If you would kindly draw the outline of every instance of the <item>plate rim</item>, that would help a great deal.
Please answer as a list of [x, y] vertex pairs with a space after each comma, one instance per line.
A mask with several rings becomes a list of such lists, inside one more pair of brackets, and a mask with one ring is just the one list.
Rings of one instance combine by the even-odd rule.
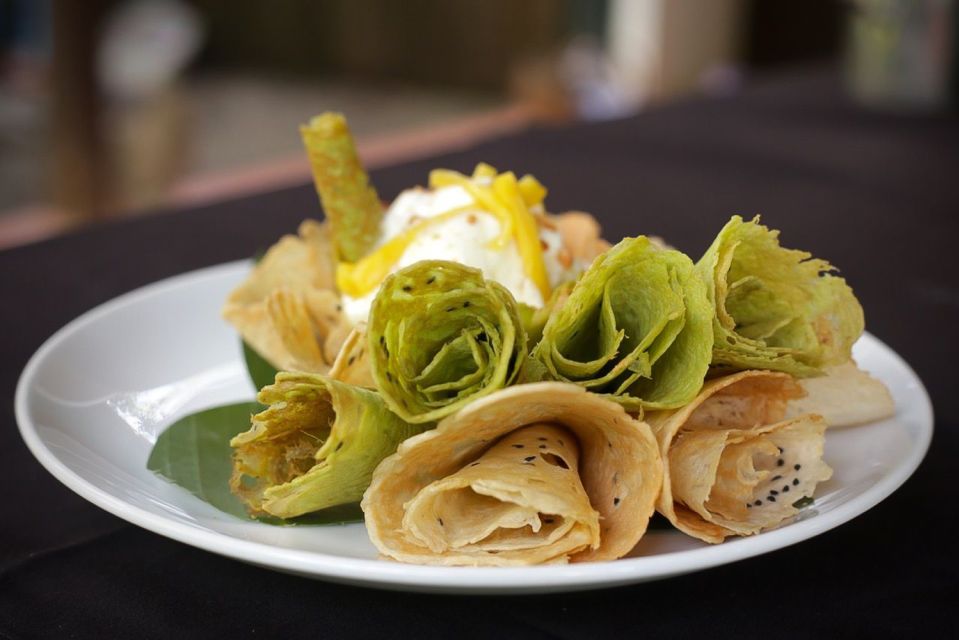
[[62, 484], [96, 506], [128, 522], [160, 535], [216, 554], [281, 571], [333, 581], [378, 588], [479, 594], [540, 593], [606, 588], [674, 576], [734, 562], [784, 548], [831, 530], [870, 510], [906, 482], [926, 456], [934, 432], [934, 413], [928, 392], [911, 366], [893, 349], [866, 331], [860, 340], [871, 341], [888, 358], [908, 373], [915, 383], [920, 418], [918, 440], [910, 455], [899, 463], [892, 472], [860, 494], [831, 510], [828, 518], [812, 517], [759, 535], [735, 539], [719, 545], [606, 562], [524, 567], [451, 567], [405, 564], [377, 559], [354, 558], [316, 551], [286, 548], [239, 538], [194, 524], [178, 522], [135, 506], [95, 486], [74, 472], [45, 445], [31, 417], [28, 402], [33, 381], [46, 358], [69, 336], [101, 317], [123, 307], [201, 279], [222, 277], [250, 267], [251, 260], [236, 260], [185, 272], [144, 285], [105, 301], [65, 324], [46, 340], [29, 359], [18, 380], [14, 401], [14, 412], [20, 435], [37, 461]]

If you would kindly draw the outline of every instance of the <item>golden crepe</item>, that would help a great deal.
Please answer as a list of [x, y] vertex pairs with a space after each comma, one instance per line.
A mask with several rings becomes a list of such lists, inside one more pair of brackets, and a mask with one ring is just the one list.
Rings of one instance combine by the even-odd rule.
[[404, 562], [441, 565], [505, 566], [617, 559], [629, 552], [644, 534], [662, 483], [662, 464], [649, 426], [629, 416], [620, 405], [567, 383], [545, 382], [507, 387], [478, 400], [440, 422], [437, 428], [403, 442], [396, 453], [378, 466], [362, 503], [369, 536], [383, 555]]
[[840, 365], [825, 368], [826, 376], [803, 379], [799, 383], [807, 394], [789, 403], [786, 416], [792, 417], [808, 413], [815, 413], [823, 416], [829, 427], [840, 427], [857, 425], [884, 419], [895, 414], [895, 406], [891, 394], [883, 383], [859, 368], [853, 360]]
[[223, 317], [236, 328], [248, 345], [277, 369], [327, 373], [352, 327], [342, 312], [338, 295], [334, 287], [332, 251], [325, 225], [312, 220], [301, 223], [298, 236], [286, 235], [268, 250], [247, 279], [230, 294], [223, 308]]
[[778, 525], [798, 512], [795, 502], [812, 496], [818, 483], [829, 478], [833, 472], [822, 459], [826, 424], [820, 415], [810, 414], [784, 419], [788, 403], [803, 395], [802, 387], [788, 374], [765, 371], [746, 371], [709, 381], [693, 402], [677, 410], [649, 413], [646, 417], [658, 441], [664, 466], [664, 485], [656, 507], [675, 526], [689, 535], [710, 543], [719, 543], [729, 535], [750, 535]]
[[365, 388], [377, 389], [372, 376], [369, 359], [369, 353], [366, 349], [367, 344], [366, 335], [366, 323], [362, 322], [354, 327], [344, 342], [329, 372], [330, 377], [336, 380]]

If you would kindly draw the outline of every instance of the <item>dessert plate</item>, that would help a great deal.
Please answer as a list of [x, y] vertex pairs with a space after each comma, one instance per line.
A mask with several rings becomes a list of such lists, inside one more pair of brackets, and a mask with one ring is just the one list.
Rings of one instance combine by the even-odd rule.
[[29, 361], [18, 384], [14, 407], [22, 436], [39, 462], [65, 485], [94, 504], [130, 522], [184, 543], [259, 566], [321, 579], [381, 588], [452, 593], [539, 593], [600, 588], [666, 578], [767, 553], [810, 538], [839, 525], [872, 508], [902, 484], [918, 466], [928, 449], [933, 427], [932, 407], [923, 385], [907, 363], [876, 338], [866, 333], [855, 346], [854, 354], [860, 366], [885, 382], [894, 396], [898, 412], [891, 419], [827, 432], [825, 459], [835, 470], [832, 478], [818, 487], [815, 502], [782, 528], [710, 547], [675, 530], [651, 529], [627, 558], [611, 562], [514, 568], [479, 568], [412, 566], [379, 559], [361, 524], [283, 527], [242, 520], [218, 510], [146, 469], [146, 461], [157, 436], [178, 418], [205, 408], [254, 398], [255, 391], [248, 379], [237, 334], [220, 319], [220, 307], [228, 292], [244, 278], [251, 267], [247, 260], [207, 268], [167, 279], [116, 298], [79, 317], [52, 336]]

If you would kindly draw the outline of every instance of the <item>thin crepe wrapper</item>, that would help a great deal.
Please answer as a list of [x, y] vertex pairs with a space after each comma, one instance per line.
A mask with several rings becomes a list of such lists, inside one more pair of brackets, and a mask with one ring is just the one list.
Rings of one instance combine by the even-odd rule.
[[889, 390], [883, 383], [858, 367], [853, 360], [839, 365], [826, 367], [824, 376], [808, 378], [799, 381], [806, 395], [790, 402], [787, 408], [786, 417], [793, 417], [813, 412], [822, 416], [830, 428], [852, 426], [880, 420], [890, 417], [895, 414], [895, 405]]
[[334, 288], [332, 251], [325, 225], [309, 220], [302, 222], [297, 236], [289, 235], [283, 237], [266, 252], [246, 280], [230, 293], [222, 311], [223, 316], [241, 335], [245, 342], [277, 369], [300, 370], [318, 373], [327, 373], [350, 329], [350, 323], [342, 313], [338, 294]]
[[421, 431], [422, 427], [407, 424], [389, 411], [378, 395], [372, 391], [336, 381], [318, 374], [280, 372], [275, 383], [262, 389], [257, 399], [268, 408], [252, 417], [252, 428], [230, 440], [234, 451], [234, 470], [231, 482], [232, 491], [245, 502], [252, 514], [268, 514], [283, 518], [289, 518], [333, 506], [359, 501], [368, 485], [374, 468], [405, 439]]
[[[450, 565], [522, 565], [537, 561], [535, 549], [515, 553], [481, 554], [458, 552], [433, 553], [429, 547], [413, 542], [403, 529], [405, 505], [432, 482], [446, 478], [474, 462], [500, 438], [532, 424], [547, 423], [563, 427], [576, 437], [580, 453], [579, 464], [580, 478], [593, 508], [600, 513], [600, 546], [583, 550], [569, 557], [572, 562], [608, 560], [624, 556], [635, 546], [646, 530], [662, 481], [662, 465], [655, 441], [647, 425], [629, 416], [621, 406], [569, 383], [545, 382], [509, 387], [469, 404], [466, 408], [440, 422], [437, 428], [402, 443], [396, 454], [386, 459], [377, 469], [362, 502], [369, 537], [383, 555], [407, 563]], [[560, 563], [565, 558], [551, 558]]]
[[[708, 381], [695, 400], [678, 410], [648, 413], [646, 417], [658, 442], [664, 467], [664, 484], [657, 502], [657, 510], [681, 531], [708, 543], [720, 543], [730, 535], [750, 535], [778, 525], [799, 511], [792, 504], [804, 497], [811, 497], [817, 484], [831, 477], [831, 469], [822, 460], [826, 424], [820, 416], [809, 414], [785, 419], [788, 403], [802, 396], [803, 391], [796, 381], [786, 374], [764, 371], [746, 371]], [[755, 453], [768, 455], [769, 471], [753, 467]], [[754, 488], [744, 487], [754, 480], [763, 487], [760, 492], [761, 505], [752, 504], [757, 498]], [[792, 443], [780, 450], [770, 442]], [[798, 486], [792, 480], [802, 478]], [[802, 469], [793, 468], [798, 462]]]
[[313, 118], [308, 125], [301, 126], [300, 131], [311, 164], [315, 186], [331, 228], [336, 258], [349, 262], [357, 262], [372, 249], [379, 237], [383, 211], [381, 203], [358, 157], [354, 142], [345, 118], [340, 113], [325, 113]]
[[429, 484], [404, 505], [403, 530], [410, 540], [441, 556], [450, 550], [458, 557], [470, 554], [478, 565], [505, 553], [504, 559], [509, 562], [521, 557], [524, 563], [535, 564], [567, 561], [569, 556], [589, 548], [598, 548], [600, 541], [599, 513], [593, 509], [580, 479], [578, 445], [575, 436], [559, 426], [540, 423], [520, 428], [505, 435], [474, 461], [452, 474]]
[[435, 421], [453, 413], [472, 401], [510, 384], [516, 380], [527, 356], [526, 336], [517, 305], [508, 290], [495, 282], [485, 280], [479, 270], [455, 263], [440, 261], [422, 261], [398, 271], [385, 280], [372, 305], [367, 330], [370, 367], [376, 386], [391, 409], [405, 420], [418, 423]]
[[332, 379], [358, 386], [371, 389], [376, 388], [370, 367], [369, 350], [367, 349], [366, 322], [360, 322], [350, 333], [344, 342], [340, 351], [330, 370], [329, 375]]
[[692, 399], [701, 387], [711, 359], [712, 337], [712, 313], [703, 283], [688, 257], [675, 250], [662, 249], [643, 236], [624, 240], [597, 258], [577, 282], [565, 302], [550, 316], [533, 354], [545, 367], [552, 379], [576, 383], [594, 392], [606, 395], [633, 411], [679, 407]]
[[760, 225], [757, 218], [747, 223], [740, 216], [733, 216], [697, 264], [697, 269], [707, 284], [709, 299], [715, 310], [713, 364], [731, 370], [756, 368], [781, 371], [802, 377], [820, 375], [826, 366], [840, 364], [849, 360], [852, 346], [864, 330], [863, 310], [845, 280], [829, 273], [835, 269], [826, 261], [812, 257], [809, 253], [780, 247], [777, 232]]

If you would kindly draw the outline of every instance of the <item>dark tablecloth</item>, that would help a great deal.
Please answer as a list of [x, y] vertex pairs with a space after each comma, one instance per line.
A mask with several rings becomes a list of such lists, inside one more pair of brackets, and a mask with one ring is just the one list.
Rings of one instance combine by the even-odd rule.
[[948, 116], [902, 116], [864, 112], [845, 102], [833, 76], [812, 72], [756, 84], [738, 96], [678, 103], [621, 121], [528, 131], [465, 151], [373, 172], [382, 197], [390, 198], [409, 185], [424, 183], [429, 169], [439, 165], [468, 171], [479, 160], [535, 175], [550, 188], [550, 209], [586, 209], [600, 217], [610, 238], [639, 233], [659, 234], [697, 257], [731, 213], [763, 213], [765, 223], [781, 229], [787, 246], [802, 247], [839, 265], [864, 304], [868, 328], [912, 363], [932, 394], [938, 423], [930, 454], [913, 478], [885, 502], [846, 525], [790, 548], [693, 575], [617, 589], [569, 595], [483, 598], [405, 594], [347, 587], [283, 575], [213, 555], [136, 528], [83, 501], [53, 479], [34, 461], [18, 436], [11, 407], [16, 380], [27, 359], [48, 335], [82, 312], [125, 291], [177, 273], [253, 254], [318, 210], [310, 184], [217, 204], [108, 224], [42, 243], [0, 253], [0, 391], [0, 476], [5, 495], [0, 513], [0, 637], [455, 637], [640, 637], [648, 634], [792, 637], [909, 635], [953, 627], [959, 585], [955, 530], [947, 525], [955, 506], [959, 378], [959, 121]]

